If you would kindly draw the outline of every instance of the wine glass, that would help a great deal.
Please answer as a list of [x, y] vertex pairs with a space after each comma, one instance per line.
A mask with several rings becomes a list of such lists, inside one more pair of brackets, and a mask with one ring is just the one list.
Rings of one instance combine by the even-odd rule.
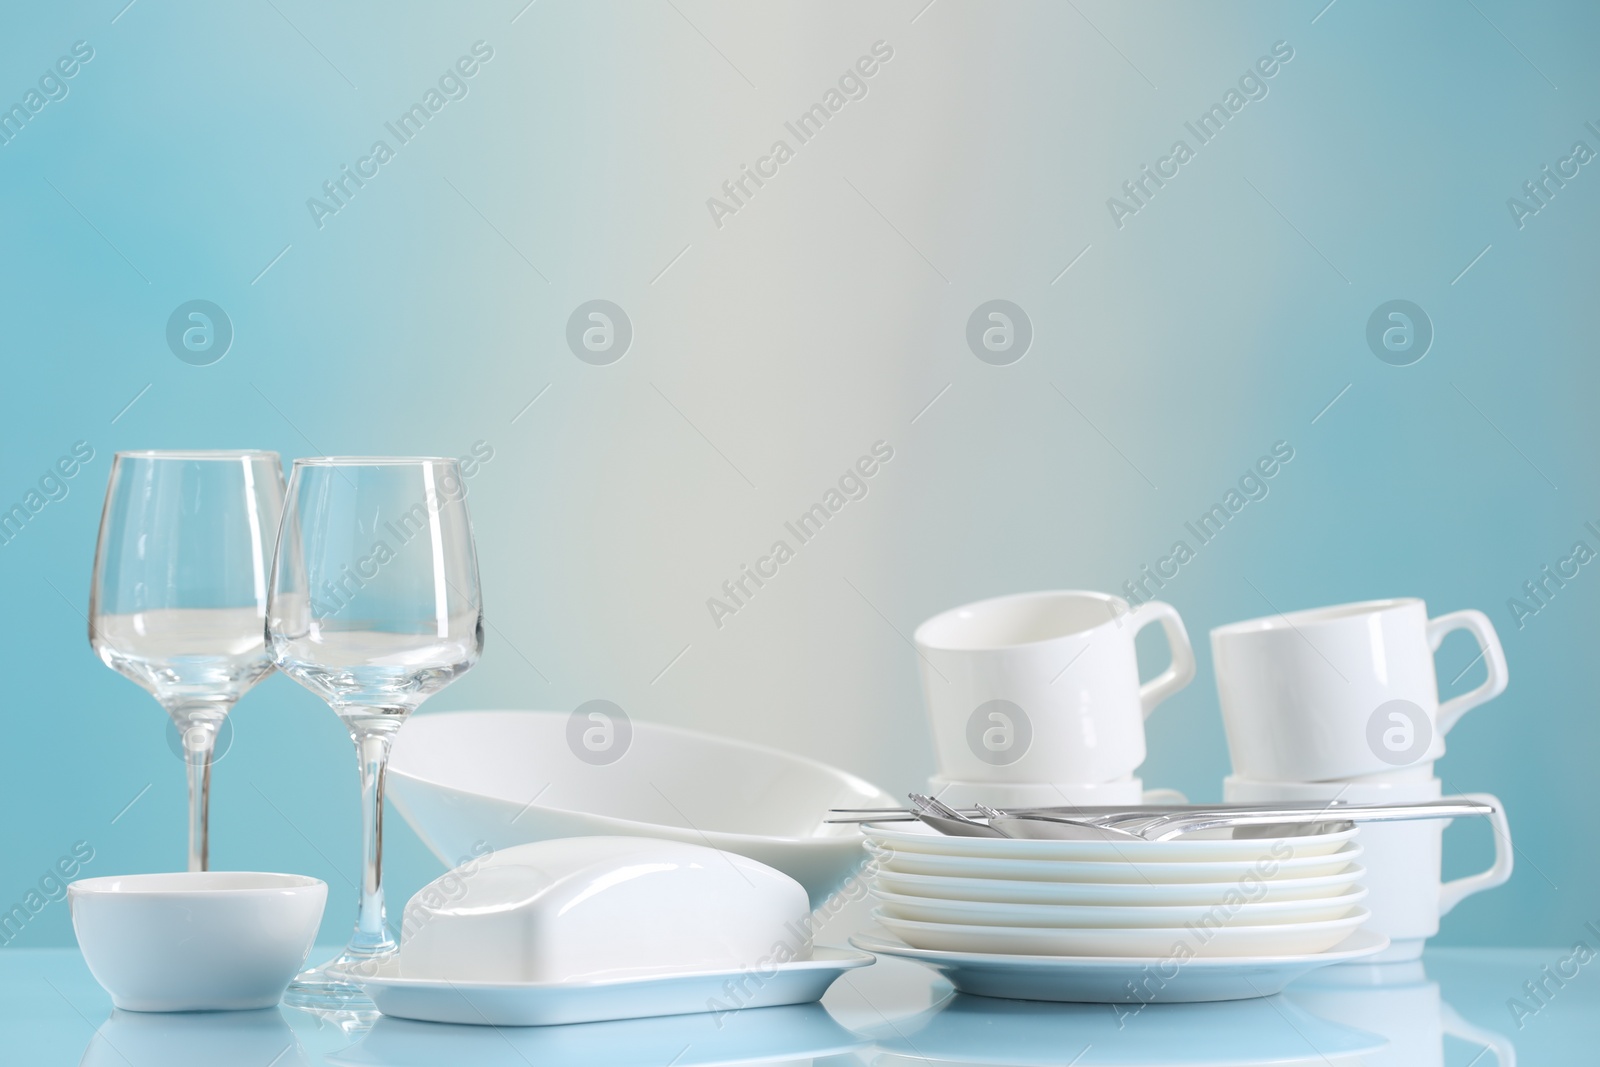
[[188, 773], [189, 801], [188, 870], [206, 870], [208, 862], [208, 805], [212, 754], [220, 725], [239, 698], [273, 669], [263, 632], [271, 551], [284, 498], [284, 479], [278, 454], [264, 451], [145, 451], [115, 454], [98, 537], [89, 611], [89, 642], [102, 661], [142, 686], [167, 710], [180, 735]]
[[266, 631], [277, 668], [325, 700], [344, 723], [356, 746], [361, 778], [363, 872], [355, 933], [340, 956], [295, 978], [284, 1001], [294, 1007], [349, 1011], [371, 1005], [348, 974], [350, 968], [372, 963], [398, 948], [386, 923], [381, 877], [384, 777], [392, 741], [410, 712], [477, 662], [483, 643], [481, 600], [474, 542], [459, 465], [454, 459], [343, 457], [295, 460], [270, 580]]

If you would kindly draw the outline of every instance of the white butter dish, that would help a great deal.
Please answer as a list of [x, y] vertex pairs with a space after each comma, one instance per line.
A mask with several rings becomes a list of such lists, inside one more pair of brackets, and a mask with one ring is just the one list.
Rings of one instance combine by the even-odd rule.
[[698, 845], [645, 838], [589, 837], [552, 840], [507, 848], [463, 865], [423, 889], [406, 905], [398, 972], [405, 978], [455, 982], [551, 984], [640, 978], [655, 975], [763, 970], [811, 957], [808, 897], [799, 883], [785, 874], [746, 857]]

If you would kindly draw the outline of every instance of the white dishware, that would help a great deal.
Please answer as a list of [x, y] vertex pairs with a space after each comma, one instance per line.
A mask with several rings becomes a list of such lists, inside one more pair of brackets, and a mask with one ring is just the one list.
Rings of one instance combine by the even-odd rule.
[[628, 722], [626, 750], [611, 763], [585, 762], [568, 745], [570, 713], [519, 711], [470, 711], [415, 716], [397, 738], [389, 770], [390, 799], [436, 856], [452, 867], [481, 848], [500, 848], [558, 837], [621, 835], [683, 841], [737, 853], [779, 869], [804, 885], [815, 907], [849, 879], [865, 860], [856, 827], [826, 823], [829, 808], [894, 805], [897, 799], [861, 779], [825, 764], [767, 747], [643, 721]]
[[772, 964], [761, 971], [743, 968], [605, 980], [546, 983], [458, 981], [405, 977], [395, 956], [384, 957], [356, 979], [384, 1015], [423, 1021], [484, 1026], [539, 1026], [812, 1003], [845, 971], [874, 963], [873, 955], [817, 946], [809, 959]]
[[[933, 900], [1052, 905], [1093, 906], [1149, 905], [1154, 906], [1210, 905], [1216, 902], [1233, 883], [1076, 883], [907, 874], [880, 869], [873, 871], [870, 884], [887, 892]], [[1248, 887], [1250, 898], [1264, 902], [1318, 899], [1344, 893], [1361, 882], [1365, 869], [1357, 863], [1336, 874], [1302, 878], [1279, 878]]]
[[162, 1012], [251, 1009], [274, 1006], [311, 949], [322, 915], [328, 887], [319, 879], [289, 874], [214, 871], [110, 876], [81, 879], [67, 886], [73, 929], [90, 971], [118, 1008], [131, 1011]]
[[1351, 841], [1335, 853], [1319, 856], [1304, 856], [1266, 863], [1257, 860], [1188, 862], [1078, 861], [995, 858], [914, 852], [874, 850], [874, 858], [881, 869], [897, 873], [1069, 883], [1139, 884], [1144, 883], [1215, 883], [1236, 885], [1256, 880], [1269, 882], [1282, 878], [1299, 878], [1336, 874], [1349, 868], [1363, 854], [1360, 844]]
[[1312, 954], [1323, 951], [1345, 939], [1364, 923], [1369, 913], [1359, 906], [1340, 918], [1256, 926], [1236, 926], [1200, 921], [1174, 927], [1073, 928], [1025, 927], [925, 922], [890, 917], [880, 908], [872, 911], [875, 922], [912, 947], [945, 951], [983, 953], [1169, 958], [1184, 950], [1194, 957]]
[[1358, 1067], [1366, 1061], [1353, 1059], [1383, 1047], [1383, 1037], [1323, 1019], [1281, 998], [1239, 1000], [1209, 1004], [1168, 1004], [1147, 1011], [1143, 1005], [1062, 1004], [956, 994], [915, 1015], [890, 1015], [863, 1030], [879, 1052], [872, 1060], [873, 1067], [926, 1067], [938, 1064], [1009, 1067], [1281, 1067]]
[[[1441, 997], [1439, 984], [1428, 979], [1421, 961], [1382, 964], [1369, 960], [1305, 977], [1286, 993], [1286, 998], [1321, 1017], [1366, 1029], [1387, 1038], [1388, 1044], [1363, 1062], [1370, 1067], [1442, 1067], [1446, 1063], [1443, 1039], [1446, 1034], [1494, 1052], [1494, 1067], [1514, 1067], [1517, 1061], [1515, 1045], [1506, 1035], [1467, 1022]], [[1480, 1052], [1470, 1063], [1489, 1065]]]
[[1116, 840], [1074, 840], [965, 837], [942, 834], [927, 825], [916, 823], [865, 823], [862, 828], [870, 845], [879, 851], [993, 859], [1058, 860], [1062, 861], [1190, 864], [1197, 862], [1281, 863], [1290, 859], [1332, 855], [1357, 837], [1358, 829], [1352, 828], [1330, 832], [1266, 838], [1233, 838], [1230, 831], [1206, 831], [1171, 841]]
[[1305, 900], [1258, 902], [1240, 893], [1241, 903], [1222, 903], [1216, 900], [1190, 905], [1141, 904], [1109, 905], [1065, 905], [953, 900], [899, 894], [875, 887], [871, 895], [880, 902], [880, 910], [888, 917], [919, 922], [1047, 928], [1175, 928], [1191, 923], [1219, 922], [1234, 927], [1322, 921], [1346, 917], [1368, 895], [1365, 887], [1351, 887], [1333, 895]]
[[798, 1064], [845, 1054], [868, 1043], [839, 1024], [822, 1005], [808, 1003], [743, 1012], [735, 1010], [539, 1027], [505, 1028], [416, 1021], [397, 1017], [381, 1017], [360, 1041], [325, 1057], [335, 1067], [438, 1067], [463, 1063], [476, 1067], [565, 1067], [576, 1063], [588, 1067], [719, 1067], [725, 1065], [786, 1062]]
[[[1235, 773], [1249, 778], [1280, 781], [1323, 781], [1392, 772], [1435, 761], [1445, 750], [1444, 737], [1465, 712], [1502, 693], [1508, 681], [1506, 661], [1494, 628], [1482, 611], [1452, 612], [1430, 620], [1422, 599], [1401, 598], [1306, 610], [1230, 624], [1211, 631], [1211, 642], [1224, 723]], [[1480, 646], [1488, 677], [1478, 688], [1440, 703], [1433, 655], [1447, 634], [1456, 630], [1470, 631]]]
[[809, 899], [800, 884], [778, 870], [739, 855], [688, 843], [625, 837], [581, 837], [539, 842], [501, 850], [459, 867], [419, 891], [405, 907], [399, 956], [402, 976], [436, 980], [544, 984], [642, 977], [657, 974], [754, 969], [810, 956]]
[[960, 992], [1000, 998], [1109, 1004], [1174, 1003], [1247, 999], [1273, 995], [1300, 976], [1318, 968], [1365, 958], [1385, 947], [1388, 940], [1373, 932], [1357, 931], [1338, 944], [1318, 953], [1173, 959], [955, 952], [914, 948], [896, 939], [864, 934], [851, 936], [850, 944], [871, 953], [914, 960], [938, 970]]
[[1141, 778], [1128, 775], [1116, 781], [1083, 783], [1067, 782], [979, 782], [951, 779], [937, 774], [930, 777], [927, 785], [928, 793], [958, 808], [980, 803], [1002, 809], [1061, 805], [1108, 806], [1151, 804], [1184, 804], [1188, 799], [1180, 792], [1168, 788], [1145, 790]]
[[[1469, 798], [1490, 801], [1497, 810], [1490, 816], [1496, 859], [1486, 871], [1445, 882], [1441, 881], [1441, 852], [1445, 821], [1363, 825], [1360, 836], [1369, 895], [1367, 906], [1372, 915], [1367, 928], [1386, 934], [1393, 943], [1377, 960], [1411, 960], [1421, 955], [1426, 940], [1439, 932], [1439, 919], [1468, 896], [1506, 883], [1513, 870], [1514, 854], [1507, 817], [1498, 799], [1486, 794], [1468, 794]], [[1225, 799], [1236, 803], [1295, 802], [1401, 803], [1440, 799], [1443, 787], [1437, 778], [1422, 782], [1304, 783], [1262, 782], [1231, 775], [1224, 783]]]
[[[1194, 656], [1180, 616], [1171, 606], [1154, 600], [1132, 607], [1119, 597], [1084, 591], [1051, 591], [996, 597], [949, 610], [924, 621], [913, 634], [941, 777], [965, 782], [1100, 783], [1126, 779], [1146, 758], [1144, 720], [1155, 706], [1189, 684], [1195, 672]], [[1140, 683], [1135, 648], [1136, 633], [1153, 622], [1162, 625], [1171, 649], [1172, 665], [1148, 683]]]

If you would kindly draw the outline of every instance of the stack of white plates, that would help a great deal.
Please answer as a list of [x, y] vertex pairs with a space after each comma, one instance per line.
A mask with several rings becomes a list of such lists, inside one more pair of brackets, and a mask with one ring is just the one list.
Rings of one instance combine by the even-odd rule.
[[[866, 824], [867, 847], [874, 856], [868, 885], [878, 904], [873, 917], [895, 940], [858, 945], [873, 952], [898, 944], [906, 955], [937, 966], [980, 962], [991, 969], [1008, 957], [1052, 957], [1081, 966], [1091, 961], [1176, 971], [1191, 961], [1216, 965], [1313, 962], [1376, 950], [1354, 935], [1368, 917], [1355, 829], [1327, 832], [1313, 826], [1295, 836], [1235, 838], [1226, 830], [1166, 842], [1025, 840], [947, 836], [920, 824]], [[1040, 963], [1017, 959], [1017, 966], [1036, 974]]]

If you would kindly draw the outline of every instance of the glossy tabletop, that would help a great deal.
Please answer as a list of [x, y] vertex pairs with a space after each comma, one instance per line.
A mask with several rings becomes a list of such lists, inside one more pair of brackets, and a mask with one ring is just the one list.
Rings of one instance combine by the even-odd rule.
[[843, 977], [818, 1005], [560, 1027], [498, 1030], [380, 1019], [371, 1028], [282, 1008], [258, 1012], [162, 1015], [115, 1012], [74, 949], [0, 949], [0, 1060], [11, 1065], [108, 1064], [126, 1067], [357, 1065], [477, 1064], [690, 1067], [694, 1065], [828, 1060], [830, 1064], [984, 1063], [1030, 1065], [1366, 1064], [1402, 1067], [1572, 1064], [1600, 1062], [1600, 966], [1569, 950], [1433, 950], [1418, 964], [1332, 968], [1302, 980], [1281, 996], [1226, 1004], [1129, 1006], [1059, 1005], [955, 996], [944, 981], [916, 964], [890, 959]]

